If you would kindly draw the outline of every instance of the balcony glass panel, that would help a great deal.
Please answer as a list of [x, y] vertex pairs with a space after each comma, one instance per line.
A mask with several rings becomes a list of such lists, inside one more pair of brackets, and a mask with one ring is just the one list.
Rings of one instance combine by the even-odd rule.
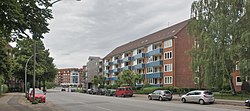
[[121, 63], [121, 60], [117, 60], [113, 61], [113, 64], [117, 64]]
[[151, 51], [147, 53], [147, 57], [153, 56], [154, 55], [158, 55], [162, 54], [163, 50], [162, 48], [158, 48], [156, 49]]
[[146, 67], [153, 67], [162, 66], [163, 65], [163, 61], [161, 60], [156, 61], [150, 62], [146, 64]]
[[131, 57], [126, 57], [121, 60], [124, 62], [126, 62], [131, 61]]
[[139, 69], [143, 69], [145, 66], [146, 65], [142, 63], [140, 64], [135, 65], [131, 68], [134, 70]]
[[144, 58], [145, 57], [145, 53], [141, 53], [139, 54], [138, 54], [134, 56], [133, 57], [134, 61], [136, 59]]
[[116, 72], [120, 72], [121, 70], [121, 68], [117, 68], [113, 69], [114, 74]]
[[131, 66], [126, 66], [121, 69], [123, 70], [131, 70]]
[[146, 78], [162, 78], [163, 73], [161, 72], [156, 72], [154, 73], [146, 74]]

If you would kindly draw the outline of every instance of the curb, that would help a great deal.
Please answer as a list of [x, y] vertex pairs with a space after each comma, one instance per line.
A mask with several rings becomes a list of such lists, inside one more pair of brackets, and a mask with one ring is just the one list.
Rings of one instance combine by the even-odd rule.
[[[245, 105], [244, 101], [229, 100], [219, 99], [215, 99], [214, 105], [215, 104], [219, 104], [228, 105], [241, 106], [245, 106]], [[173, 97], [172, 101], [182, 101], [180, 99], [182, 98], [178, 96], [180, 95], [173, 95]], [[139, 94], [134, 94], [134, 98], [135, 97], [147, 98], [147, 95]]]

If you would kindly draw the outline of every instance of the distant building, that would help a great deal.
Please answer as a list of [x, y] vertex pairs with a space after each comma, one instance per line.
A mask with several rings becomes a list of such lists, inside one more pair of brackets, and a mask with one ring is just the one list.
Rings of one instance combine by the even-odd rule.
[[67, 68], [63, 69], [58, 69], [58, 74], [56, 76], [56, 80], [55, 80], [59, 85], [64, 86], [70, 86], [68, 85], [75, 86], [79, 86], [81, 84], [80, 81], [81, 77], [81, 73], [83, 70], [82, 68], [78, 69], [80, 68]]
[[95, 57], [91, 56], [88, 58], [87, 67], [86, 76], [85, 80], [86, 84], [85, 84], [87, 89], [94, 88], [98, 87], [93, 84], [93, 80], [95, 75], [100, 75], [102, 74], [102, 70], [101, 72], [99, 68], [100, 68], [99, 64], [100, 65], [101, 58], [99, 57]]

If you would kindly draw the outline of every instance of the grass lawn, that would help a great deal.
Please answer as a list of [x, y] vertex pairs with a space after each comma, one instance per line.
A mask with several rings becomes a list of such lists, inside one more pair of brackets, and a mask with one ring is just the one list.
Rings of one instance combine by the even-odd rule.
[[245, 100], [250, 98], [250, 95], [248, 94], [239, 94], [235, 95], [227, 94], [214, 94], [215, 98], [218, 99], [222, 99], [235, 100]]

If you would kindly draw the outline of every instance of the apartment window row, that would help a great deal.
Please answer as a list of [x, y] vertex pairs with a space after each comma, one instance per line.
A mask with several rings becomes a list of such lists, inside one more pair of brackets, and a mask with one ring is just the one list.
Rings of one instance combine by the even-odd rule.
[[172, 72], [172, 64], [165, 64], [164, 67], [164, 72]]
[[168, 51], [170, 52], [165, 52], [164, 55], [164, 59], [167, 60], [172, 59], [172, 51]]
[[165, 41], [164, 42], [164, 48], [168, 48], [172, 47], [172, 39]]
[[164, 79], [164, 84], [173, 84], [173, 77], [171, 76], [165, 76]]
[[161, 84], [161, 79], [159, 78], [150, 78], [146, 80], [149, 82], [147, 83], [152, 84]]
[[[242, 79], [240, 76], [236, 76], [236, 85], [242, 85], [243, 80]], [[250, 77], [248, 76], [246, 76], [245, 79], [246, 82], [250, 81]]]
[[161, 72], [161, 67], [151, 67], [147, 68], [147, 73], [150, 73]]

